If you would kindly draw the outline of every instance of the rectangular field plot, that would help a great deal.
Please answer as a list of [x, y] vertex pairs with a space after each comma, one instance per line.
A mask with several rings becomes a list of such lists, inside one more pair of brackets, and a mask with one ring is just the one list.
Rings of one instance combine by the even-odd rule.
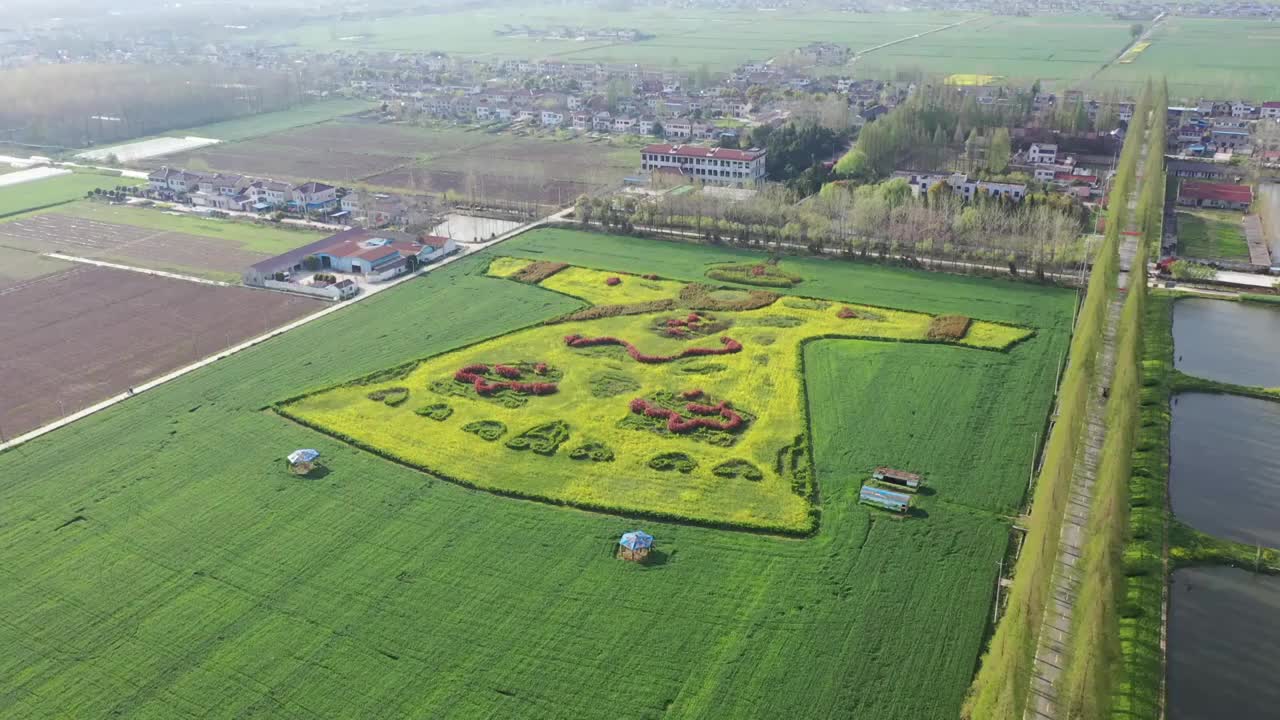
[[190, 136], [184, 137], [161, 137], [91, 150], [77, 154], [77, 158], [93, 161], [104, 161], [114, 157], [119, 162], [127, 163], [186, 151], [218, 143], [218, 139]]
[[52, 212], [24, 217], [0, 224], [0, 246], [36, 252], [55, 252], [80, 257], [108, 260], [129, 265], [199, 275], [221, 280], [237, 281], [245, 268], [277, 252], [297, 247], [320, 237], [320, 233], [255, 225], [248, 223], [169, 214], [153, 209], [132, 208], [87, 202], [64, 205]]
[[0, 422], [9, 438], [77, 410], [154, 377], [323, 307], [319, 301], [243, 288], [223, 288], [111, 269], [81, 266], [0, 290], [0, 363], [6, 370], [0, 374]]
[[125, 178], [87, 173], [74, 173], [6, 187], [0, 189], [0, 218], [15, 215], [27, 211], [66, 203], [84, 198], [88, 192], [99, 188], [110, 189], [120, 185], [136, 185], [139, 181]]
[[499, 200], [561, 205], [592, 189], [617, 182], [635, 169], [639, 157], [633, 149], [611, 147], [604, 142], [562, 141], [506, 134], [494, 135], [476, 131], [389, 125], [358, 121], [340, 121], [299, 128], [209, 149], [172, 159], [172, 163], [202, 165], [218, 170], [295, 179], [318, 179], [404, 192], [462, 195]]
[[1168, 76], [1171, 101], [1180, 98], [1192, 100], [1201, 97], [1257, 97], [1257, 103], [1280, 94], [1280, 74], [1275, 71], [1280, 59], [1280, 31], [1271, 23], [1259, 20], [1229, 20], [1172, 16], [1162, 22], [1152, 33], [1150, 45], [1128, 63], [1113, 63], [1096, 78], [1094, 86], [1119, 86], [1136, 95], [1148, 77]]
[[[793, 539], [583, 511], [458, 487], [263, 411], [275, 401], [350, 381], [411, 359], [457, 353], [579, 309], [583, 304], [560, 293], [484, 274], [490, 256], [476, 255], [446, 266], [0, 456], [0, 507], [19, 522], [0, 523], [0, 647], [0, 717], [84, 716], [351, 717], [687, 718], [865, 717], [880, 720], [955, 720], [989, 621], [997, 565], [1009, 538], [1005, 508], [1021, 493], [1036, 435], [1021, 431], [1038, 406], [1042, 423], [1072, 317], [1072, 293], [1036, 286], [809, 259], [784, 262], [804, 279], [793, 294], [935, 314], [961, 314], [1033, 328], [1037, 334], [1005, 353], [957, 347], [833, 340], [810, 345], [805, 376], [822, 521], [816, 536]], [[763, 259], [764, 255], [550, 230], [514, 239], [501, 252], [697, 282], [712, 264]], [[889, 461], [937, 478], [936, 493], [920, 497], [921, 514], [900, 520], [855, 504], [865, 469]], [[620, 533], [640, 528], [656, 536], [656, 552], [647, 566], [614, 558]], [[302, 446], [319, 449], [327, 475], [301, 479], [285, 471], [283, 455]], [[444, 423], [416, 415], [424, 447], [442, 440]], [[531, 459], [507, 462], [507, 475], [532, 473]], [[954, 430], [963, 436], [941, 444], [928, 434]], [[784, 362], [780, 334], [768, 360]], [[771, 328], [738, 324], [759, 338]]]

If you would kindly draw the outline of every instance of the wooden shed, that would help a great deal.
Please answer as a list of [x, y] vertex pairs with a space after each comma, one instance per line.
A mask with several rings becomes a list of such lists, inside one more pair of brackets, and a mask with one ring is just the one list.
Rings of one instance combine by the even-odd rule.
[[900, 487], [912, 491], [918, 490], [923, 484], [923, 478], [918, 474], [881, 465], [873, 470], [872, 477], [875, 481]]

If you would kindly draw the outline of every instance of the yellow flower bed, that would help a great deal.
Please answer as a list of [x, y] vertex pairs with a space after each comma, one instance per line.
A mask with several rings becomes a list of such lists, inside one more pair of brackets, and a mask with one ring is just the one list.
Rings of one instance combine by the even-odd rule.
[[[778, 453], [807, 431], [799, 365], [801, 346], [806, 339], [843, 336], [924, 342], [932, 317], [926, 314], [837, 304], [814, 309], [776, 304], [754, 311], [703, 313], [724, 326], [707, 336], [686, 338], [666, 337], [658, 326], [667, 318], [686, 317], [688, 309], [533, 327], [422, 361], [408, 376], [375, 384], [336, 387], [288, 404], [282, 409], [290, 416], [406, 462], [477, 487], [593, 508], [664, 515], [711, 523], [805, 533], [813, 524], [809, 499], [793, 491], [791, 475], [776, 468]], [[696, 388], [755, 417], [729, 448], [688, 437], [619, 426], [631, 413], [629, 402], [663, 391], [680, 392]], [[453, 374], [463, 366], [542, 362], [563, 373], [556, 394], [528, 397], [525, 406], [512, 408], [491, 399], [441, 394], [432, 390], [433, 382], [454, 383]], [[612, 273], [570, 267], [541, 283], [546, 287], [604, 304], [639, 302], [679, 295], [681, 283], [623, 276], [624, 284], [611, 288], [602, 281]], [[721, 335], [742, 343], [741, 352], [652, 364], [637, 362], [618, 346], [571, 348], [563, 339], [570, 334], [592, 337], [612, 336], [629, 342], [646, 355], [674, 355], [690, 347], [719, 348]], [[568, 422], [570, 437], [552, 457], [508, 449], [505, 442], [526, 429], [556, 420]], [[977, 321], [958, 345], [997, 350], [1030, 334], [1027, 330]], [[654, 455], [683, 452], [698, 462], [693, 472], [657, 471], [647, 465]], [[729, 460], [747, 460], [764, 475], [759, 481], [717, 476], [712, 469]], [[508, 427], [502, 438], [489, 443], [462, 429], [468, 422], [496, 420]], [[615, 454], [612, 462], [571, 459], [570, 451], [587, 443], [604, 443]], [[368, 399], [370, 393], [386, 387], [408, 387], [409, 400], [395, 407]], [[443, 423], [419, 415], [414, 411], [444, 401], [454, 410]], [[604, 375], [622, 383], [623, 391], [608, 397], [598, 397]], [[498, 259], [489, 273], [510, 271], [516, 263]], [[859, 317], [840, 318], [844, 307], [859, 311]], [[528, 372], [521, 380], [535, 382], [542, 378]]]
[[490, 276], [505, 278], [510, 277], [520, 270], [527, 266], [530, 262], [530, 260], [503, 256], [496, 258], [490, 263], [487, 272]]

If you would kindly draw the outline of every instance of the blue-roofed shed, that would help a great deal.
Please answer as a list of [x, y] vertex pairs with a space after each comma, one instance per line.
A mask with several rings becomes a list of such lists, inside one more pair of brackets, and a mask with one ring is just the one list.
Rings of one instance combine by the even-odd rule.
[[304, 474], [308, 473], [313, 469], [314, 465], [320, 454], [317, 450], [311, 449], [299, 449], [290, 453], [287, 457], [288, 464], [291, 471], [297, 474]]
[[910, 509], [911, 497], [907, 494], [887, 490], [870, 485], [864, 485], [860, 492], [859, 501], [877, 507], [899, 513], [905, 513]]
[[648, 554], [652, 548], [654, 540], [653, 536], [638, 530], [624, 533], [619, 541], [620, 553], [624, 559], [636, 561], [643, 560]]

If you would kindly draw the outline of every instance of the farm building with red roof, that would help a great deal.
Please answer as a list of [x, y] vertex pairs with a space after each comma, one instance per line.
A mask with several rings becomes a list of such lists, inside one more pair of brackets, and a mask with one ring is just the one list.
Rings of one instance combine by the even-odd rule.
[[693, 145], [651, 144], [643, 148], [641, 170], [647, 172], [665, 172], [673, 170], [686, 177], [710, 184], [740, 186], [754, 185], [764, 180], [766, 169], [766, 151], [758, 148], [742, 150]]
[[1198, 207], [1247, 210], [1253, 202], [1252, 186], [1221, 183], [1183, 181], [1180, 186], [1177, 201], [1179, 205]]

